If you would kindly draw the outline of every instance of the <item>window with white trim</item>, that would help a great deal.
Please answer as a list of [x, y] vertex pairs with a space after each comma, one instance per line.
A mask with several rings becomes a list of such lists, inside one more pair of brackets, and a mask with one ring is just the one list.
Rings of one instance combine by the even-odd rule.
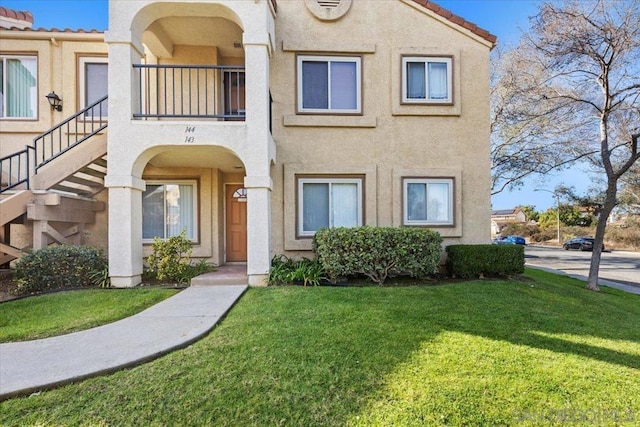
[[402, 103], [452, 103], [452, 58], [448, 57], [434, 57], [404, 56], [402, 59]]
[[163, 239], [179, 235], [182, 231], [186, 229], [186, 237], [192, 240], [197, 240], [197, 216], [198, 208], [197, 199], [198, 195], [197, 188], [197, 180], [180, 180], [178, 181], [147, 181], [146, 189], [143, 193], [142, 210], [143, 241], [150, 241], [157, 237]]
[[454, 226], [454, 178], [403, 178], [403, 221], [404, 225], [444, 226]]
[[308, 56], [298, 55], [297, 60], [297, 98], [298, 113], [347, 113], [356, 114], [361, 113], [361, 57], [325, 56]]
[[363, 203], [362, 178], [298, 178], [298, 236], [313, 236], [318, 229], [330, 227], [352, 227], [361, 226], [363, 222], [362, 207]]
[[[83, 108], [94, 103], [108, 94], [108, 59], [105, 57], [81, 57], [79, 61], [80, 108]], [[101, 106], [101, 112], [98, 108], [93, 111], [93, 115], [97, 117], [101, 114], [103, 118], [107, 116], [107, 100]], [[90, 110], [86, 115], [91, 116]]]
[[36, 119], [38, 114], [37, 105], [37, 94], [38, 90], [37, 73], [37, 56], [17, 56], [1, 55], [0, 60], [0, 118], [19, 118]]

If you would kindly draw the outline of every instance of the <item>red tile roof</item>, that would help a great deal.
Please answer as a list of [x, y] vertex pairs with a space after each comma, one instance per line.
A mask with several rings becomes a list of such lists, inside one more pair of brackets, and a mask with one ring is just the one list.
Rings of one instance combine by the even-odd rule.
[[497, 40], [496, 36], [459, 16], [429, 0], [412, 0], [416, 3], [435, 13], [456, 24], [470, 31], [480, 37], [486, 40], [495, 46]]
[[84, 29], [78, 29], [74, 30], [69, 28], [62, 29], [54, 28], [49, 29], [43, 28], [38, 28], [36, 29], [32, 28], [28, 28], [8, 27], [0, 26], [0, 29], [5, 30], [15, 31], [30, 32], [35, 32], [44, 33], [48, 32], [53, 33], [88, 33], [86, 34], [92, 33], [101, 34], [105, 32], [95, 29], [86, 30]]
[[10, 9], [4, 7], [0, 7], [0, 16], [1, 16], [17, 20], [24, 21], [28, 22], [32, 24], [33, 22], [33, 15], [28, 11], [18, 11]]

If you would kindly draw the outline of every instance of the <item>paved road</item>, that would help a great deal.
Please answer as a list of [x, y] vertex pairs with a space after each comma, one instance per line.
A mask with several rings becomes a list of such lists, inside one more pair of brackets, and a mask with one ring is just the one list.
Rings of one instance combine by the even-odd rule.
[[[591, 252], [584, 252], [573, 250], [566, 251], [558, 248], [554, 248], [527, 246], [525, 249], [525, 255], [527, 264], [560, 270], [570, 274], [588, 276], [591, 254]], [[640, 286], [640, 253], [628, 252], [617, 252], [606, 252], [602, 254], [600, 269], [600, 278]]]

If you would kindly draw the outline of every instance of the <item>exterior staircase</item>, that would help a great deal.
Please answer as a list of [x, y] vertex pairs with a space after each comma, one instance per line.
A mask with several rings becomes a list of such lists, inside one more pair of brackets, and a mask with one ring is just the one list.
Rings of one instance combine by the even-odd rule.
[[[106, 209], [103, 203], [92, 198], [104, 188], [104, 178], [107, 171], [106, 96], [36, 137], [25, 149], [0, 159], [0, 266], [7, 265], [10, 261], [22, 257], [29, 248], [40, 249], [51, 243], [82, 244], [84, 225], [95, 222], [95, 212]], [[11, 245], [11, 224], [31, 224], [33, 228], [32, 245], [20, 248]]]

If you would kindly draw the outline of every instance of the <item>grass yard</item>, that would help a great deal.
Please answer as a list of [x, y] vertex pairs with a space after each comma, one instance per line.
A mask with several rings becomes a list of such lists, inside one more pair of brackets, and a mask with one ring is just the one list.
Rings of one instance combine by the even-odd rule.
[[464, 425], [475, 426], [514, 425], [638, 425], [640, 421], [640, 297], [605, 288], [599, 295], [585, 290], [583, 282], [528, 269], [526, 281], [481, 280], [443, 286], [318, 288], [288, 287], [250, 289], [219, 326], [209, 336], [187, 348], [138, 367], [39, 394], [0, 403], [0, 425], [83, 425], [382, 426]]
[[0, 343], [4, 342], [29, 340], [53, 336], [90, 328], [119, 320], [141, 311], [175, 294], [177, 290], [167, 289], [128, 289], [112, 290], [96, 289], [59, 292], [10, 301], [0, 304]]

